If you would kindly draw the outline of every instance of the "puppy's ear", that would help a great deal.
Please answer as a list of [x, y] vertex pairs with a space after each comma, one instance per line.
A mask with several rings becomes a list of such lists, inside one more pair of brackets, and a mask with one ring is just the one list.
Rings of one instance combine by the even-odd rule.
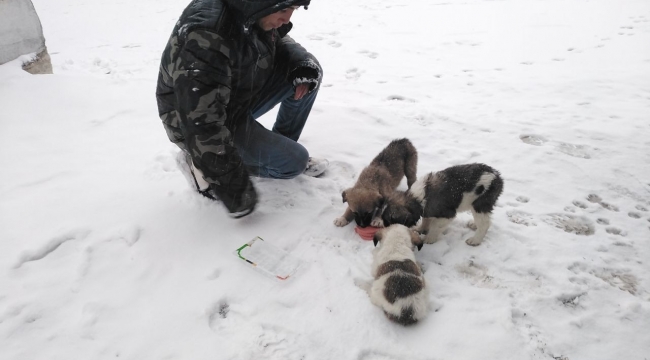
[[407, 204], [407, 207], [410, 214], [409, 219], [412, 223], [411, 227], [412, 226], [414, 226], [420, 219], [423, 213], [423, 208], [419, 201], [418, 201], [414, 198], [411, 196], [409, 196]]
[[419, 201], [412, 197], [409, 197], [407, 204], [407, 209], [408, 207], [409, 212], [416, 216], [417, 216], [418, 221], [423, 212], [423, 210], [422, 206]]
[[345, 203], [347, 202], [347, 198], [346, 191], [348, 190], [342, 192], [342, 202]]
[[419, 252], [423, 246], [423, 242], [420, 237], [420, 235], [416, 232], [411, 230], [410, 233], [411, 237], [411, 241], [413, 245], [415, 245], [418, 249]]
[[373, 238], [373, 241], [375, 248], [380, 240], [381, 242], [381, 240], [383, 236], [383, 232], [382, 230], [378, 230], [375, 234]]

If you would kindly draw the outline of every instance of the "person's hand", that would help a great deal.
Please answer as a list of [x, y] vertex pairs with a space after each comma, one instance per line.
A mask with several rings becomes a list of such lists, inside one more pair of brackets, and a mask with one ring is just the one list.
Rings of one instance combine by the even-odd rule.
[[298, 84], [295, 89], [295, 93], [294, 98], [295, 100], [299, 100], [310, 91], [309, 90], [310, 87], [308, 83], [304, 83], [302, 84]]
[[307, 94], [318, 86], [321, 72], [319, 67], [318, 69], [310, 66], [302, 66], [293, 70], [289, 76], [289, 78], [294, 87], [295, 92], [294, 97], [295, 100], [299, 100]]

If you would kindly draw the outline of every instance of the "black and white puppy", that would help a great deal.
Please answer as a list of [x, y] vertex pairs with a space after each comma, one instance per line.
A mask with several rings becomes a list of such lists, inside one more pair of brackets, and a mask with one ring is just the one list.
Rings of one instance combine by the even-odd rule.
[[423, 210], [419, 200], [407, 191], [399, 191], [397, 190], [386, 197], [381, 216], [383, 222], [383, 226], [387, 227], [393, 224], [402, 224], [409, 228], [415, 226], [421, 217]]
[[371, 302], [382, 309], [389, 319], [403, 325], [412, 325], [425, 316], [428, 311], [428, 296], [425, 286], [425, 280], [419, 266], [416, 262], [413, 250], [414, 245], [421, 249], [422, 243], [418, 234], [403, 225], [396, 224], [389, 227], [378, 230], [373, 239], [375, 245], [380, 244], [373, 252], [372, 274], [374, 279], [368, 290]]
[[409, 191], [417, 199], [421, 202], [423, 208], [422, 221], [416, 231], [427, 234], [424, 243], [433, 243], [437, 241], [441, 233], [453, 219], [458, 212], [471, 211], [473, 216], [476, 229], [474, 236], [466, 240], [467, 245], [476, 246], [482, 242], [490, 226], [491, 220], [491, 213], [503, 189], [503, 181], [498, 171], [484, 164], [476, 163], [463, 165], [453, 166], [438, 172], [433, 172], [423, 176], [416, 181]]

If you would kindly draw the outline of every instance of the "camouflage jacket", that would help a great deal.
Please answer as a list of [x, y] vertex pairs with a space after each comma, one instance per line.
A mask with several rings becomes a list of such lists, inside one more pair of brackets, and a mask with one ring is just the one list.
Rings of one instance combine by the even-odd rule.
[[304, 66], [315, 67], [316, 59], [286, 34], [291, 29], [291, 24], [265, 32], [255, 25], [256, 21], [264, 16], [294, 5], [309, 5], [309, 0], [194, 0], [186, 8], [175, 26], [162, 56], [156, 94], [159, 113], [169, 139], [180, 147], [190, 152], [193, 162], [203, 173], [208, 182], [218, 184], [228, 180], [232, 171], [248, 176], [246, 172], [239, 168], [243, 166], [238, 151], [234, 148], [231, 135], [239, 124], [243, 123], [252, 117], [251, 109], [257, 100], [262, 87], [273, 72], [281, 71], [287, 74], [294, 69]]

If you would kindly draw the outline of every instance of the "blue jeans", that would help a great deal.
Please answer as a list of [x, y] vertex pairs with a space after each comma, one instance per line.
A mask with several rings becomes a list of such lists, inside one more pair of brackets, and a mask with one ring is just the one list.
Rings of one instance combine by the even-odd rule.
[[[307, 166], [309, 155], [308, 151], [297, 142], [309, 115], [318, 92], [318, 87], [298, 101], [294, 99], [294, 87], [285, 79], [285, 74], [275, 73], [262, 90], [259, 101], [253, 106], [252, 115], [247, 124], [239, 125], [233, 136], [233, 142], [250, 174], [261, 177], [284, 179], [293, 178], [303, 173]], [[281, 104], [273, 129], [269, 130], [255, 120], [277, 105]]]

